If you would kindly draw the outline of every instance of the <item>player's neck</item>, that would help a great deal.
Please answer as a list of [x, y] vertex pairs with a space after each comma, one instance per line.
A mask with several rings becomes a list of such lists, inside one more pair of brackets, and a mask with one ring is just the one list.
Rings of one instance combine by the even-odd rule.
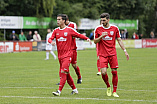
[[64, 24], [60, 26], [60, 29], [62, 29], [66, 27], [66, 25]]
[[103, 27], [108, 28], [110, 26], [109, 23], [105, 26]]

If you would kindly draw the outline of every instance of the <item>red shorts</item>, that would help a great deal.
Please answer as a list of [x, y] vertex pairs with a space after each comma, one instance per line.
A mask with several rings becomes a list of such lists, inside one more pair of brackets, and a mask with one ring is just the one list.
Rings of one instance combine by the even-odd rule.
[[106, 68], [104, 67], [108, 68], [108, 62], [110, 66], [110, 68], [118, 68], [118, 64], [117, 55], [112, 55], [114, 56], [102, 57], [104, 56], [99, 56], [100, 66], [100, 68]]
[[77, 50], [73, 50], [72, 61], [71, 62], [72, 64], [76, 64], [77, 62]]
[[69, 72], [69, 68], [71, 61], [71, 57], [65, 57], [67, 58], [59, 59], [60, 67], [61, 70], [67, 72]]

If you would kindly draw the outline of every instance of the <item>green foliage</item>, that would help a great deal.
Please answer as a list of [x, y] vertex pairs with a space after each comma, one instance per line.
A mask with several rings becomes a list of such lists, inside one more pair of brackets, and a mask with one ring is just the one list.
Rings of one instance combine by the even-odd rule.
[[3, 41], [4, 39], [4, 32], [3, 34], [2, 30], [0, 30], [0, 41]]
[[107, 0], [8, 0], [1, 0], [0, 2], [0, 6], [1, 10], [0, 11], [0, 15], [6, 16], [22, 16], [43, 17], [51, 17], [56, 19], [57, 14], [64, 13], [68, 15], [70, 19], [70, 21], [74, 21], [78, 24], [80, 18], [98, 19], [101, 13], [106, 12], [107, 12], [111, 15], [111, 19], [130, 19], [139, 20], [139, 28], [138, 33], [141, 33], [145, 35], [145, 37], [148, 37], [151, 30], [153, 30], [156, 34], [157, 26], [157, 14], [156, 16], [157, 8], [157, 0]]

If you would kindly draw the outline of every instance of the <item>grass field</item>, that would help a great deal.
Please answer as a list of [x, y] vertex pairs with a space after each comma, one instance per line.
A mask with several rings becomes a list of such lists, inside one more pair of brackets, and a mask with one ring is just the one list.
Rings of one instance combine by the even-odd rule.
[[[59, 83], [59, 74], [58, 76], [59, 65], [58, 60], [54, 60], [52, 56], [50, 56], [50, 60], [45, 61], [45, 51], [37, 52], [30, 52], [14, 53], [0, 54], [0, 104], [103, 104], [101, 103], [108, 104], [153, 104], [157, 103], [157, 48], [149, 48], [145, 49], [127, 49], [131, 59], [127, 62], [123, 51], [119, 49], [117, 50], [118, 56], [118, 60], [119, 64], [118, 73], [119, 80], [117, 92], [120, 97], [115, 99], [113, 96], [109, 97], [106, 96], [106, 86], [101, 77], [96, 75], [97, 71], [96, 62], [96, 50], [88, 50], [78, 51], [78, 65], [80, 68], [83, 80], [83, 84], [76, 84], [77, 78], [75, 73], [72, 67], [70, 65], [70, 72], [74, 80], [76, 86], [80, 94], [74, 95], [70, 95], [71, 91], [72, 91], [68, 84], [66, 83], [60, 97], [53, 96], [51, 92], [57, 90], [58, 86], [54, 84]], [[110, 67], [108, 70], [109, 79], [111, 86], [112, 77]]]

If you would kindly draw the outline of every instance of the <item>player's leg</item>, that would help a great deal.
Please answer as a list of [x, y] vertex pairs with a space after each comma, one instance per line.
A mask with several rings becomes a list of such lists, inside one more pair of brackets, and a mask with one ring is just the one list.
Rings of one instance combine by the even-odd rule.
[[49, 60], [49, 54], [50, 50], [46, 50], [46, 59], [44, 60]]
[[56, 59], [57, 58], [53, 51], [52, 50], [52, 46], [53, 45], [49, 44], [49, 49], [52, 56], [53, 54], [54, 59]]
[[78, 91], [74, 84], [74, 82], [70, 74], [71, 73], [67, 74], [67, 82], [72, 89], [71, 95], [72, 94], [78, 94]]
[[112, 72], [111, 72], [113, 77], [112, 77], [113, 91], [113, 96], [115, 97], [119, 97], [116, 92], [118, 84], [118, 76], [117, 71], [118, 65], [117, 56], [115, 55], [113, 56], [111, 56], [109, 60], [109, 62]]
[[57, 58], [53, 51], [51, 50], [50, 52], [53, 56], [56, 61]]
[[77, 65], [76, 62], [77, 64], [77, 51], [75, 50], [73, 50], [73, 53], [72, 62], [71, 62], [74, 69], [76, 73], [78, 78], [77, 83], [77, 84], [81, 84], [82, 83], [82, 79], [80, 71], [80, 69]]
[[[53, 93], [55, 96], [59, 96], [66, 82], [67, 78], [67, 74], [69, 74], [69, 66], [71, 62], [71, 57], [66, 57], [68, 58], [65, 58], [61, 60], [60, 61], [61, 64], [59, 65], [62, 65], [61, 68], [60, 78], [61, 76], [60, 81], [60, 83], [59, 88], [57, 92], [53, 92]], [[56, 93], [57, 93], [57, 94], [56, 95]], [[58, 95], [58, 93], [59, 93], [59, 94]]]
[[97, 75], [101, 75], [100, 65], [99, 56], [97, 60], [97, 65], [98, 71]]
[[112, 92], [111, 94], [111, 88], [109, 82], [107, 73], [108, 63], [108, 57], [99, 57], [100, 65], [102, 78], [105, 83], [107, 87], [107, 96], [111, 96]]

